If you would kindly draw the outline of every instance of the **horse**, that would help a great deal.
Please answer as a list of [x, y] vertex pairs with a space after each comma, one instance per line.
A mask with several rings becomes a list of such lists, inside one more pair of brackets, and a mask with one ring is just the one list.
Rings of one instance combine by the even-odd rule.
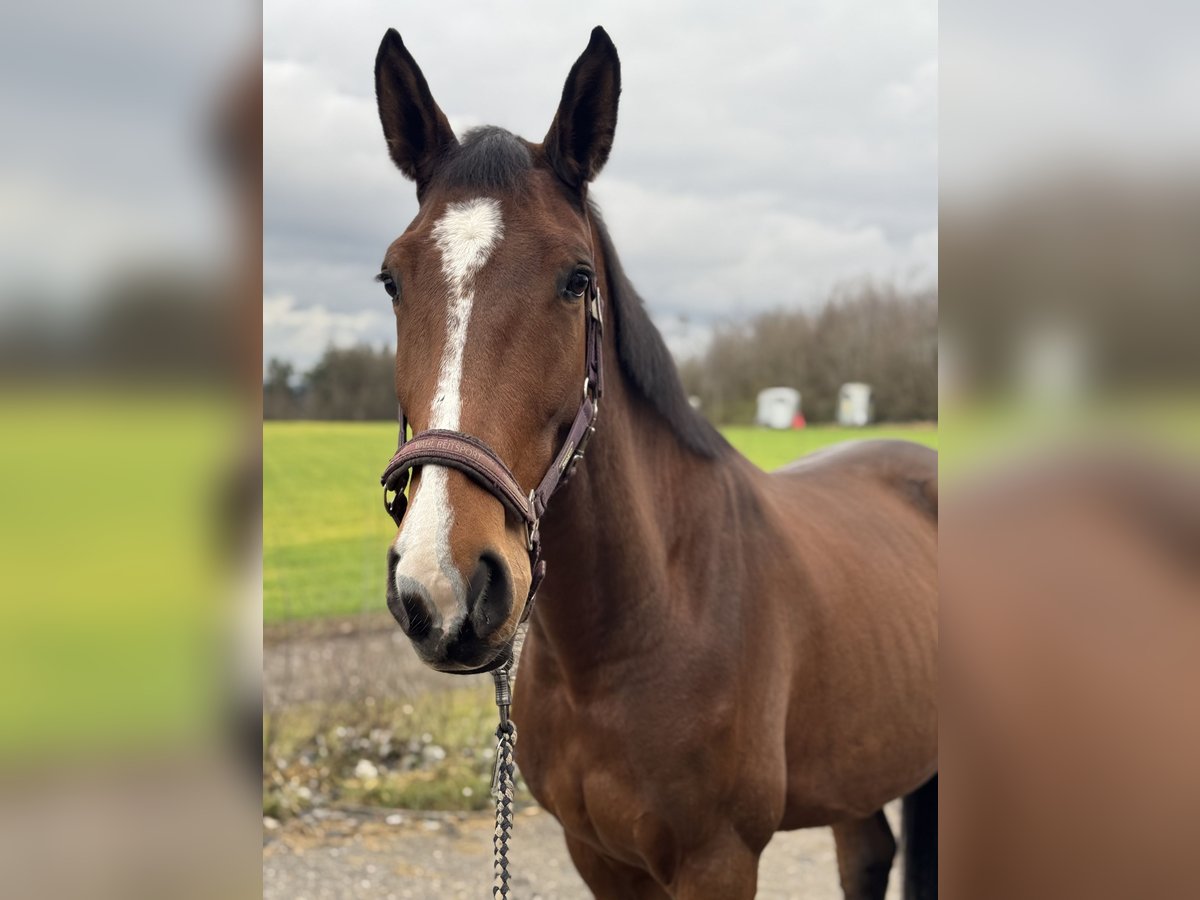
[[[379, 276], [395, 310], [403, 465], [412, 478], [387, 557], [387, 604], [423, 662], [442, 672], [481, 672], [506, 663], [522, 621], [529, 619], [511, 713], [520, 733], [516, 760], [534, 798], [561, 823], [572, 862], [597, 898], [747, 898], [755, 894], [759, 856], [777, 830], [831, 825], [845, 897], [883, 898], [897, 845], [882, 807], [903, 796], [906, 899], [937, 896], [937, 488], [935, 451], [901, 441], [867, 441], [825, 450], [768, 475], [740, 455], [689, 403], [669, 352], [627, 276], [588, 188], [604, 166], [613, 144], [621, 83], [617, 49], [599, 27], [567, 76], [557, 112], [540, 144], [491, 126], [456, 136], [399, 33], [389, 29], [379, 47], [375, 70], [378, 109], [391, 160], [417, 186], [417, 216], [385, 252]], [[405, 422], [424, 452], [404, 454]], [[585, 455], [576, 440], [595, 431]], [[595, 380], [605, 370], [602, 404]]]

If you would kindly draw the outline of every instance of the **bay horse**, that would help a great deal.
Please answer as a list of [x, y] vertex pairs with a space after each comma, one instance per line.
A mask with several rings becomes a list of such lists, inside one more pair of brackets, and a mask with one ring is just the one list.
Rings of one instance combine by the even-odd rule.
[[[906, 442], [864, 442], [826, 450], [768, 475], [740, 455], [689, 404], [668, 351], [624, 271], [587, 189], [610, 155], [617, 117], [621, 67], [612, 40], [598, 27], [566, 79], [559, 108], [541, 144], [490, 126], [456, 136], [397, 31], [386, 32], [374, 69], [379, 112], [391, 159], [415, 184], [420, 208], [407, 230], [387, 248], [379, 276], [396, 311], [396, 391], [417, 444], [432, 448], [423, 465], [413, 463], [408, 505], [388, 554], [388, 605], [424, 663], [444, 672], [482, 672], [506, 662], [521, 620], [530, 618], [513, 705], [519, 767], [534, 797], [561, 822], [573, 862], [596, 897], [745, 898], [755, 894], [759, 856], [776, 830], [832, 825], [845, 897], [883, 898], [896, 846], [882, 807], [903, 796], [906, 898], [937, 896], [937, 493], [935, 452]], [[571, 460], [579, 470], [545, 508], [530, 510], [520, 496]], [[599, 391], [584, 378], [584, 360], [607, 371], [602, 413], [580, 419]], [[530, 588], [541, 569], [531, 540], [538, 537], [549, 567], [530, 616]], [[596, 426], [585, 459], [573, 454], [579, 421]], [[474, 455], [473, 470], [444, 461]]]

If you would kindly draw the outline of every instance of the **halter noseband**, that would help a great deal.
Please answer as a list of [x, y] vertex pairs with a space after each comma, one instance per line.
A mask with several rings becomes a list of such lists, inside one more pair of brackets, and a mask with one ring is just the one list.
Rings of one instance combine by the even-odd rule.
[[412, 469], [426, 465], [438, 465], [455, 469], [465, 474], [500, 501], [506, 510], [524, 524], [532, 579], [521, 618], [522, 623], [530, 615], [535, 594], [545, 573], [546, 565], [540, 558], [540, 522], [551, 497], [573, 474], [593, 433], [603, 387], [602, 302], [597, 280], [593, 274], [587, 302], [585, 333], [585, 373], [581, 404], [565, 440], [539, 484], [526, 494], [510, 469], [487, 443], [463, 432], [432, 428], [406, 439], [407, 420], [402, 407], [398, 411], [399, 427], [398, 449], [389, 462], [381, 478], [385, 508], [399, 528], [407, 508], [406, 490]]

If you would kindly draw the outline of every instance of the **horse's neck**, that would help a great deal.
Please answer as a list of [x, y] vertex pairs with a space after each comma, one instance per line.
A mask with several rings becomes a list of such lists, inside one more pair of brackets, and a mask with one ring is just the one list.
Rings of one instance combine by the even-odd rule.
[[632, 395], [614, 371], [608, 382], [612, 387], [602, 403], [597, 431], [575, 480], [553, 498], [542, 524], [543, 545], [549, 571], [534, 613], [534, 636], [565, 676], [573, 681], [587, 681], [587, 674], [660, 646], [660, 631], [670, 627], [670, 607], [681, 602], [702, 601], [687, 584], [688, 579], [701, 579], [712, 564], [712, 516], [720, 516], [721, 499], [742, 488], [735, 462], [701, 459], [683, 447], [665, 424]]

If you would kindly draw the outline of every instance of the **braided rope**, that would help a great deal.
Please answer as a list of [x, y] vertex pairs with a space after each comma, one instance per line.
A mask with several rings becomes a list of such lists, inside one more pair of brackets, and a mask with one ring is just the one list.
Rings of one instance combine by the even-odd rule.
[[493, 839], [494, 867], [493, 897], [497, 900], [508, 900], [510, 875], [508, 857], [508, 847], [513, 826], [515, 783], [515, 768], [514, 749], [517, 736], [516, 727], [509, 717], [512, 695], [512, 683], [515, 679], [516, 669], [526, 632], [522, 626], [515, 637], [511, 660], [508, 664], [492, 672], [495, 689], [495, 698], [500, 720], [496, 733], [497, 742], [495, 767], [492, 785], [492, 793], [496, 802], [496, 819]]
[[516, 731], [512, 721], [501, 723], [496, 732], [497, 740], [496, 776], [494, 792], [496, 801], [496, 821], [493, 841], [494, 855], [494, 870], [493, 897], [502, 900], [509, 898], [509, 878], [508, 845], [513, 825], [514, 805], [514, 771], [513, 750], [516, 738]]

